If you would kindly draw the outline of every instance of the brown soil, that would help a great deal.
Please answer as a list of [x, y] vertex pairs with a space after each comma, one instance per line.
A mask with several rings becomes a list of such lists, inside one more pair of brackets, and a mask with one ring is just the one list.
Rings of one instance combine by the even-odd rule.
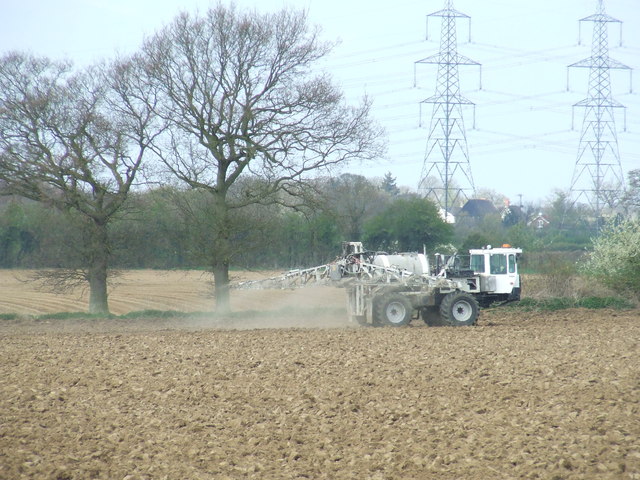
[[140, 320], [0, 321], [0, 479], [226, 479], [247, 478], [272, 479], [307, 478], [346, 479], [591, 478], [640, 479], [640, 371], [639, 366], [640, 312], [570, 310], [552, 313], [515, 313], [506, 309], [484, 310], [477, 328], [429, 328], [417, 322], [406, 328], [367, 328], [348, 325], [343, 314], [324, 310], [316, 317], [298, 306], [342, 301], [334, 291], [306, 290], [305, 296], [283, 297], [281, 292], [271, 292], [280, 314], [250, 318], [250, 312], [267, 310], [268, 293], [245, 292], [241, 302], [248, 314], [225, 320]]

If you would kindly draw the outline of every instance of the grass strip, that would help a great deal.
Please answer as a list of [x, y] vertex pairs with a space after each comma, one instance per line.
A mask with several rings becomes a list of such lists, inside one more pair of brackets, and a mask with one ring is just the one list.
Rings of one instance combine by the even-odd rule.
[[588, 297], [580, 298], [555, 297], [542, 299], [525, 298], [516, 303], [508, 305], [511, 308], [529, 311], [535, 310], [542, 311], [554, 311], [572, 308], [603, 309], [606, 308], [621, 310], [632, 309], [636, 307], [633, 303], [623, 298], [615, 297]]

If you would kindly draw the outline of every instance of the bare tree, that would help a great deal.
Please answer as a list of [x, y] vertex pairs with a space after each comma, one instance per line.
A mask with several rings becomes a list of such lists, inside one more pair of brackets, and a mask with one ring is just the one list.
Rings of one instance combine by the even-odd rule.
[[[223, 312], [229, 308], [229, 268], [234, 248], [232, 237], [234, 211], [251, 204], [265, 204], [298, 197], [310, 174], [356, 159], [372, 159], [382, 153], [381, 131], [369, 119], [370, 104], [366, 99], [356, 109], [346, 106], [341, 93], [325, 75], [313, 75], [312, 68], [331, 48], [317, 40], [318, 32], [309, 28], [305, 12], [283, 10], [275, 14], [241, 13], [234, 6], [226, 7], [219, 5], [202, 15], [181, 14], [172, 23], [145, 42], [139, 57], [148, 75], [140, 80], [155, 85], [163, 94], [163, 101], [153, 109], [169, 126], [169, 133], [155, 146], [169, 172], [190, 187], [207, 191], [212, 195], [211, 266], [216, 286], [216, 307]], [[244, 175], [256, 177], [260, 182], [248, 182], [250, 189], [232, 189]]]
[[107, 225], [121, 209], [133, 184], [150, 141], [151, 123], [150, 107], [153, 103], [153, 89], [137, 89], [128, 81], [134, 65], [125, 63], [90, 68], [81, 72], [73, 72], [71, 65], [18, 53], [12, 53], [0, 58], [0, 179], [6, 183], [5, 192], [48, 203], [64, 211], [75, 211], [81, 215], [84, 240], [78, 247], [84, 249], [85, 266], [61, 273], [72, 283], [83, 277], [90, 286], [89, 312], [108, 313], [107, 284], [110, 248]]
[[386, 192], [364, 176], [346, 173], [327, 181], [327, 186], [325, 194], [326, 204], [330, 206], [335, 216], [345, 240], [354, 241], [362, 240], [363, 228], [365, 222], [374, 215], [381, 212], [388, 205], [390, 197]]

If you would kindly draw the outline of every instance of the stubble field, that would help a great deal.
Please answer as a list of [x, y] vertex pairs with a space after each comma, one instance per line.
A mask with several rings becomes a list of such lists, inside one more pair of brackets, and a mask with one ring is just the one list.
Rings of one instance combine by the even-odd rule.
[[[320, 287], [299, 291], [233, 291], [233, 308], [239, 313], [228, 319], [201, 316], [191, 319], [34, 320], [29, 317], [0, 321], [0, 478], [86, 479], [351, 478], [393, 479], [526, 478], [640, 478], [640, 371], [639, 367], [640, 311], [570, 310], [548, 313], [496, 309], [483, 311], [476, 328], [429, 328], [417, 321], [407, 328], [366, 328], [349, 325], [343, 312], [344, 291]], [[210, 311], [207, 279], [198, 274], [134, 272], [110, 294], [114, 313], [145, 309]], [[11, 289], [30, 299], [22, 313], [42, 312], [48, 299], [11, 284], [4, 273], [0, 312], [17, 311], [21, 296], [5, 296]], [[57, 305], [58, 311], [84, 309], [82, 302], [76, 308]]]

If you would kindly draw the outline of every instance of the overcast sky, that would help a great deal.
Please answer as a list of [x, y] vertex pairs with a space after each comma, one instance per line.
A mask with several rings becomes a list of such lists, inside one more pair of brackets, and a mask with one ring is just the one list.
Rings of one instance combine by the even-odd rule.
[[[469, 22], [458, 22], [458, 52], [482, 64], [482, 91], [480, 86], [480, 68], [460, 66], [461, 93], [476, 104], [476, 129], [472, 129], [472, 109], [465, 110], [470, 163], [476, 187], [502, 193], [516, 203], [521, 199], [525, 203], [548, 199], [555, 190], [568, 190], [576, 160], [583, 112], [577, 108], [572, 131], [572, 105], [587, 97], [588, 70], [571, 69], [567, 91], [567, 65], [591, 56], [591, 23], [583, 22], [580, 45], [578, 20], [596, 12], [597, 0], [485, 0], [454, 0], [455, 8], [471, 17], [471, 42], [468, 42]], [[310, 22], [322, 26], [324, 39], [341, 41], [324, 65], [353, 103], [365, 94], [373, 98], [375, 118], [386, 128], [389, 142], [388, 158], [373, 165], [351, 165], [349, 172], [381, 177], [390, 170], [400, 185], [415, 189], [422, 173], [431, 107], [419, 109], [419, 102], [435, 93], [436, 66], [418, 65], [417, 84], [414, 88], [414, 62], [439, 51], [440, 19], [429, 20], [429, 40], [425, 39], [426, 15], [443, 8], [444, 0], [397, 0], [390, 2], [355, 0], [309, 0], [285, 2], [280, 0], [236, 0], [238, 6], [273, 11], [288, 5], [308, 9]], [[207, 10], [209, 0], [4, 0], [0, 24], [0, 51], [25, 50], [55, 58], [67, 58], [83, 64], [136, 50], [143, 38], [170, 21], [181, 10]], [[637, 93], [639, 72], [635, 72], [631, 94], [629, 72], [611, 71], [613, 97], [626, 106], [626, 133], [623, 129], [623, 111], [617, 111], [618, 138], [623, 172], [640, 168], [640, 101]], [[606, 13], [622, 21], [622, 47], [619, 26], [609, 27], [610, 56], [633, 68], [640, 68], [640, 11], [637, 0], [605, 0]]]

